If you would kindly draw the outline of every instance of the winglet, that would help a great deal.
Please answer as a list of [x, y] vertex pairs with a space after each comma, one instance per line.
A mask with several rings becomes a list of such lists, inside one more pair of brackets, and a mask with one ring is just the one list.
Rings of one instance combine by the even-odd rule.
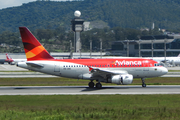
[[27, 61], [34, 60], [39, 60], [54, 59], [47, 51], [39, 42], [31, 32], [25, 27], [19, 27], [20, 32], [22, 40], [24, 46], [24, 50], [26, 55]]

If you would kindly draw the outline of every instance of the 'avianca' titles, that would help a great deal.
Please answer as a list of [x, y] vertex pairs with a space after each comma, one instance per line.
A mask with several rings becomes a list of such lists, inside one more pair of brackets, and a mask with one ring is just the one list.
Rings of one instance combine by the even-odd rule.
[[[125, 84], [130, 84], [133, 82], [133, 78], [141, 78], [142, 82], [142, 87], [146, 87], [145, 80], [145, 78], [153, 77], [157, 77], [166, 74], [168, 71], [165, 67], [161, 66], [155, 61], [149, 59], [137, 58], [130, 58], [98, 59], [54, 59], [39, 42], [33, 35], [26, 27], [19, 27], [20, 32], [27, 60], [27, 61], [22, 62], [18, 62], [17, 66], [31, 70], [40, 72], [53, 75], [71, 78], [80, 79], [90, 80], [89, 84], [88, 84], [90, 88], [93, 88], [95, 85], [98, 89], [102, 87], [101, 82], [110, 83], [120, 84], [127, 85]], [[96, 85], [94, 84], [93, 80], [97, 81]]]

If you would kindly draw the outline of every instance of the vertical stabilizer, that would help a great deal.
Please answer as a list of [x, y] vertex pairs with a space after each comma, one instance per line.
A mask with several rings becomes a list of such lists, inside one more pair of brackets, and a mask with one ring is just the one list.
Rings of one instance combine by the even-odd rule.
[[6, 61], [9, 62], [13, 62], [14, 61], [7, 52], [6, 55]]
[[179, 55], [176, 57], [180, 57], [180, 53]]
[[25, 27], [19, 27], [20, 32], [22, 40], [24, 46], [24, 50], [26, 55], [27, 61], [34, 60], [39, 60], [54, 59], [47, 51], [39, 42], [29, 30]]

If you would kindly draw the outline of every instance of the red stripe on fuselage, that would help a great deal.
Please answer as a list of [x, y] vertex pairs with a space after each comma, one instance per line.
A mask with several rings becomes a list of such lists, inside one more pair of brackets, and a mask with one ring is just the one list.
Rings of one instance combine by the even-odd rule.
[[149, 59], [135, 59], [129, 58], [131, 59], [127, 59], [121, 58], [123, 59], [60, 59], [44, 60], [47, 61], [52, 61], [67, 62], [76, 64], [85, 65], [96, 67], [154, 67], [157, 62]]

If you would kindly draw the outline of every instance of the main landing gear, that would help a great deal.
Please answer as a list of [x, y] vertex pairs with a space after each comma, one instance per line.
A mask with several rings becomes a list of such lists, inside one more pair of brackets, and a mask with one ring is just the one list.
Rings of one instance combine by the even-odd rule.
[[[89, 82], [88, 86], [89, 84], [89, 88], [94, 88], [94, 82], [92, 81], [90, 82]], [[99, 81], [97, 84], [96, 82], [96, 88], [100, 89], [101, 87], [102, 89], [102, 85]]]
[[94, 88], [94, 82], [92, 81], [90, 82], [89, 82], [88, 86], [89, 84], [89, 88]]
[[142, 82], [142, 87], [146, 87], [145, 80], [145, 78], [141, 78]]

